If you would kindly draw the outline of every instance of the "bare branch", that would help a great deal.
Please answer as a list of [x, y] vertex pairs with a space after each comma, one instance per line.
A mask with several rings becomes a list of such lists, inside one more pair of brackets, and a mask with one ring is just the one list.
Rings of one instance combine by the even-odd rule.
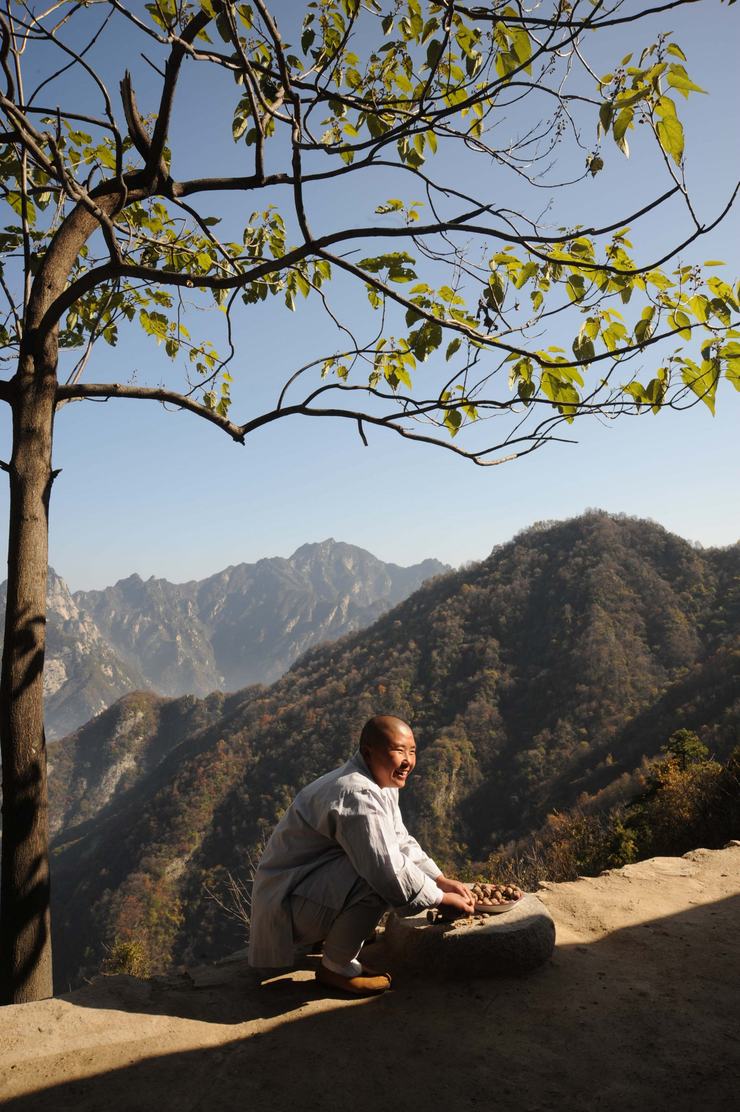
[[152, 400], [171, 405], [195, 414], [219, 427], [238, 443], [244, 444], [244, 429], [230, 421], [213, 410], [189, 397], [173, 391], [158, 387], [150, 388], [114, 383], [76, 383], [58, 385], [56, 395], [58, 403], [74, 399], [92, 399], [107, 400], [113, 398], [127, 398], [139, 400]]
[[[512, 25], [519, 25], [537, 27], [544, 29], [555, 29], [566, 28], [575, 32], [587, 29], [598, 29], [636, 22], [649, 16], [658, 14], [700, 2], [700, 0], [671, 0], [671, 2], [650, 8], [640, 7], [638, 11], [628, 16], [598, 19], [596, 14], [586, 20], [573, 20], [568, 13], [568, 8], [562, 7], [554, 19], [549, 19], [528, 13], [522, 16], [506, 15], [506, 21]], [[453, 3], [454, 10], [477, 20], [492, 22], [499, 17], [495, 10]], [[560, 11], [564, 12], [564, 17], [560, 19]]]
[[[151, 148], [151, 139], [147, 134], [136, 103], [135, 93], [132, 86], [131, 75], [127, 69], [120, 83], [120, 93], [129, 135], [135, 148], [145, 161], [148, 159]], [[166, 168], [161, 164], [161, 170], [166, 173]]]
[[201, 30], [205, 28], [212, 18], [205, 11], [201, 11], [188, 22], [179, 38], [174, 41], [170, 56], [165, 67], [165, 74], [158, 112], [145, 169], [146, 177], [152, 181], [160, 171], [160, 167], [167, 138], [178, 76], [186, 50], [186, 46], [191, 45]]

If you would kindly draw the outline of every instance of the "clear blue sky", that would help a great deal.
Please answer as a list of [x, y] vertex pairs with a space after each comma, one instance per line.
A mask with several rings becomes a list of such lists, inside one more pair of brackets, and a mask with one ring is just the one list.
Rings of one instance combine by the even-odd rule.
[[[652, 518], [687, 538], [708, 545], [726, 545], [739, 539], [740, 501], [737, 467], [740, 396], [727, 386], [721, 390], [715, 419], [701, 404], [690, 412], [576, 425], [577, 445], [554, 445], [500, 468], [480, 469], [439, 449], [406, 443], [390, 434], [371, 430], [369, 448], [363, 448], [352, 425], [291, 418], [258, 432], [242, 448], [193, 415], [165, 411], [157, 404], [131, 401], [83, 402], [63, 407], [56, 424], [55, 466], [63, 468], [54, 488], [51, 513], [51, 563], [73, 589], [99, 587], [134, 572], [180, 580], [203, 577], [229, 564], [290, 553], [301, 544], [330, 536], [366, 547], [384, 559], [408, 564], [432, 555], [453, 564], [485, 557], [492, 547], [536, 520], [570, 517], [591, 506]], [[659, 21], [687, 51], [690, 75], [712, 93], [685, 106], [690, 181], [703, 217], [709, 220], [739, 174], [736, 102], [739, 9], [708, 0], [671, 20], [670, 13]], [[292, 369], [327, 348], [326, 320], [312, 301], [292, 315], [277, 302], [257, 312], [237, 312], [233, 417], [243, 421]], [[206, 157], [210, 167], [247, 156], [227, 139], [231, 109], [217, 121], [218, 109], [202, 91], [185, 97], [178, 113], [174, 146], [194, 135], [193, 159]], [[152, 343], [130, 333], [116, 349], [100, 346], [85, 375], [91, 381], [128, 381], [135, 370], [138, 382], [179, 381]], [[586, 184], [622, 211], [659, 188], [640, 176], [638, 139], [629, 167], [610, 143], [604, 176]], [[363, 220], [386, 194], [317, 192], [311, 198], [313, 220], [322, 229], [338, 217], [349, 225], [356, 211]], [[738, 217], [694, 251], [691, 259], [726, 259], [729, 279], [738, 273]], [[673, 209], [642, 244], [646, 254], [672, 233]], [[614, 35], [613, 58], [618, 60], [625, 36]], [[146, 79], [141, 75], [139, 100], [148, 109]], [[8, 444], [8, 421], [3, 414], [0, 443]], [[587, 213], [590, 202], [583, 191], [575, 197]], [[116, 73], [117, 60], [107, 53], [103, 61]], [[2, 483], [2, 521], [7, 519], [5, 487]]]

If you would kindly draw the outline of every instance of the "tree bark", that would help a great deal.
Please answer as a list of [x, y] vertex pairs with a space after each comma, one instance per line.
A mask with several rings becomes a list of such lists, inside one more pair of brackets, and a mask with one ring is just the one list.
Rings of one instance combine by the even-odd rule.
[[0, 1003], [20, 1003], [52, 996], [52, 978], [45, 737], [43, 719], [43, 680], [48, 562], [48, 506], [53, 476], [51, 460], [56, 381], [55, 368], [40, 366], [26, 353], [12, 382], [13, 450], [9, 466], [10, 500], [7, 598], [0, 692], [0, 739], [2, 750], [3, 803], [2, 853], [0, 887]]

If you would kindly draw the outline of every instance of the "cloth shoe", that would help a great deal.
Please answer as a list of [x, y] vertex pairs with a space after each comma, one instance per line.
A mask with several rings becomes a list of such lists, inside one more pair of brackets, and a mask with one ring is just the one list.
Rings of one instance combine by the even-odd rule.
[[316, 973], [316, 978], [321, 984], [353, 995], [366, 996], [379, 995], [391, 987], [391, 978], [390, 974], [377, 971], [363, 964], [361, 976], [345, 977], [328, 969], [324, 965], [320, 965]]

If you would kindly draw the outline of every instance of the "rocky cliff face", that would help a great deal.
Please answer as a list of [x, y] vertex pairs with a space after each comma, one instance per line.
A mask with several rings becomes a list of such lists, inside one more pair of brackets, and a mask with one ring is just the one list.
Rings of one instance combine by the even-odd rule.
[[[406, 568], [382, 562], [365, 550], [331, 540], [302, 546], [290, 559], [272, 558], [230, 567], [204, 580], [177, 584], [152, 577], [145, 581], [135, 574], [103, 590], [70, 592], [63, 580], [50, 568], [48, 587], [48, 645], [45, 672], [47, 738], [54, 740], [76, 729], [128, 691], [152, 690], [164, 696], [205, 695], [215, 690], [234, 690], [276, 679], [308, 648], [366, 626], [421, 585], [423, 581], [448, 569], [434, 559]], [[5, 584], [0, 587], [0, 612], [4, 611]]]
[[301, 546], [291, 558], [265, 558], [256, 563], [232, 566], [204, 580], [177, 584], [154, 578], [144, 581], [136, 574], [102, 591], [78, 592], [74, 599], [91, 615], [119, 656], [140, 666], [152, 686], [162, 694], [179, 695], [188, 692], [203, 695], [215, 689], [232, 690], [277, 679], [307, 648], [364, 627], [417, 588], [423, 581], [448, 569], [433, 559], [406, 569], [382, 562], [363, 549], [332, 540]]
[[[52, 740], [62, 736], [99, 713], [125, 693], [148, 684], [134, 661], [124, 662], [103, 635], [92, 617], [81, 609], [62, 578], [50, 567], [47, 591], [47, 651], [44, 680], [47, 738]], [[5, 582], [0, 587], [0, 616], [4, 615], [6, 586]]]

